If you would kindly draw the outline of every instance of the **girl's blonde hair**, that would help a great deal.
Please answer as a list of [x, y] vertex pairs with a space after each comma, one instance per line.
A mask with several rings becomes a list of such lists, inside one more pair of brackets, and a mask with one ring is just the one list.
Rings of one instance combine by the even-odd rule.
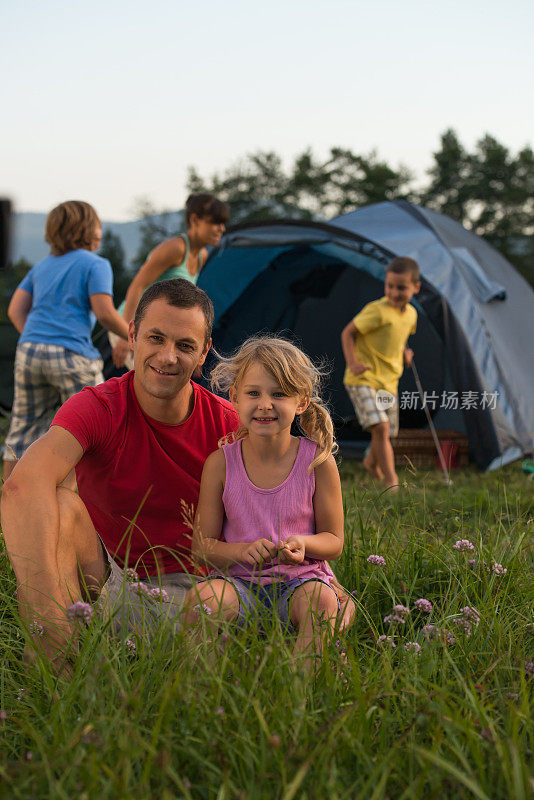
[[[338, 449], [334, 441], [333, 423], [329, 413], [319, 394], [322, 373], [302, 351], [289, 341], [281, 338], [269, 336], [258, 336], [247, 339], [232, 356], [226, 358], [219, 356], [219, 362], [211, 372], [211, 384], [215, 390], [227, 392], [233, 387], [237, 388], [251, 365], [258, 362], [273, 376], [285, 393], [310, 399], [308, 407], [300, 416], [300, 427], [307, 436], [318, 444], [319, 452], [310, 466], [310, 470], [319, 465]], [[247, 429], [242, 427], [234, 434], [234, 440], [247, 436]]]

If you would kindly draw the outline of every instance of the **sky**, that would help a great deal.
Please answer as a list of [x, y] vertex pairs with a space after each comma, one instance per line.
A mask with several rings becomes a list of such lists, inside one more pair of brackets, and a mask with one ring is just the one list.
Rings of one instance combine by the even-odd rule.
[[87, 2], [56, 0], [0, 0], [1, 123], [0, 128], [0, 196], [11, 197], [16, 211], [47, 211], [61, 201], [74, 198], [90, 201], [103, 219], [119, 221], [133, 218], [140, 198], [148, 198], [156, 208], [177, 209], [184, 205], [188, 165], [194, 166], [203, 178], [225, 170], [247, 154], [262, 150], [277, 151], [288, 167], [295, 156], [308, 147], [323, 158], [333, 145], [364, 153], [373, 151], [393, 166], [407, 165], [421, 182], [439, 145], [440, 134], [452, 126], [468, 149], [487, 131], [513, 151], [534, 143], [534, 107], [531, 101], [534, 72], [534, 3], [530, 0], [446, 0], [440, 3], [423, 0], [292, 0], [248, 1], [178, 0], [95, 0]]

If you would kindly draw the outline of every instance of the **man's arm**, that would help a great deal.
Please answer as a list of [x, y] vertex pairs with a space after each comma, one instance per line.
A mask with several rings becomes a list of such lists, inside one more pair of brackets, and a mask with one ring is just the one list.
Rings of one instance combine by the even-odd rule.
[[356, 376], [358, 376], [370, 368], [370, 367], [357, 361], [355, 354], [355, 345], [356, 337], [360, 334], [353, 321], [351, 320], [342, 331], [341, 338], [342, 347], [347, 367]]
[[50, 643], [49, 653], [54, 652], [71, 636], [71, 629], [65, 617], [64, 609], [71, 604], [61, 583], [58, 567], [59, 506], [57, 495], [58, 487], [78, 462], [83, 454], [82, 447], [72, 434], [60, 427], [54, 426], [27, 450], [4, 485], [2, 493], [1, 512], [2, 529], [8, 554], [17, 579], [17, 591], [21, 616], [30, 625], [34, 620], [45, 627], [45, 640]]

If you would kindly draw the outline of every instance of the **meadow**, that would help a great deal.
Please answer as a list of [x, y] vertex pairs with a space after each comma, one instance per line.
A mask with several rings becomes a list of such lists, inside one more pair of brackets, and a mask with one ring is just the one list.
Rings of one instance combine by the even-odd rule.
[[454, 474], [454, 486], [447, 488], [436, 471], [401, 470], [402, 492], [394, 500], [373, 485], [358, 463], [341, 463], [346, 513], [345, 550], [335, 566], [340, 580], [356, 594], [357, 620], [338, 647], [331, 643], [314, 678], [305, 677], [291, 659], [291, 638], [268, 618], [244, 631], [226, 630], [214, 660], [185, 646], [182, 635], [171, 638], [163, 628], [153, 642], [116, 640], [96, 614], [80, 637], [80, 654], [71, 681], [57, 680], [43, 663], [27, 670], [22, 663], [23, 638], [16, 622], [15, 584], [3, 546], [0, 550], [0, 629], [2, 653], [0, 677], [0, 798], [123, 799], [303, 800], [309, 798], [384, 800], [463, 798], [527, 800], [534, 792], [532, 702], [534, 683], [533, 550], [534, 485], [515, 464], [486, 476], [471, 468]]

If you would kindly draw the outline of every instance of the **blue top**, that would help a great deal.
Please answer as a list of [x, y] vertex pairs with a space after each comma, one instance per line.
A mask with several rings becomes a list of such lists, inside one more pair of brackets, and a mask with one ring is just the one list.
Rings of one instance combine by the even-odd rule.
[[90, 337], [96, 318], [91, 309], [90, 296], [97, 293], [112, 294], [113, 274], [109, 261], [85, 249], [79, 249], [60, 256], [50, 255], [35, 265], [17, 287], [30, 293], [33, 298], [32, 307], [18, 343], [33, 342], [58, 345], [92, 359], [101, 355], [92, 344]]

